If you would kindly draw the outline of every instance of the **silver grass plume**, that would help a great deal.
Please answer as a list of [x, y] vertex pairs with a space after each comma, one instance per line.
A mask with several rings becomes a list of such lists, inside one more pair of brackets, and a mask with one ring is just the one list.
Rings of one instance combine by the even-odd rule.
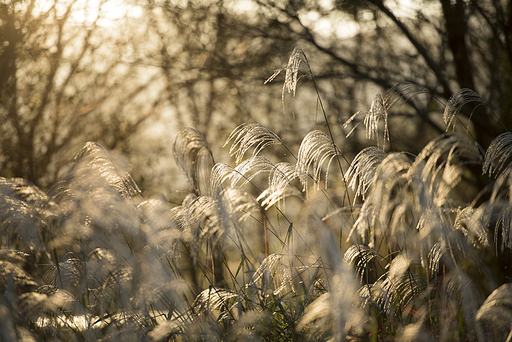
[[[343, 127], [347, 128], [350, 123], [357, 117], [361, 114], [366, 113], [363, 121], [366, 128], [366, 138], [369, 139], [378, 138], [378, 133], [379, 121], [384, 119], [384, 143], [389, 140], [388, 121], [388, 111], [385, 106], [383, 98], [381, 94], [377, 93], [374, 98], [369, 109], [366, 111], [358, 111], [353, 115], [344, 123]], [[354, 131], [358, 127], [361, 122], [359, 122], [352, 128], [346, 136], [348, 138]]]
[[269, 184], [269, 188], [273, 188], [277, 189], [286, 187], [291, 185], [290, 183], [297, 177], [296, 168], [293, 164], [286, 162], [282, 162], [275, 164], [274, 168], [270, 170], [268, 184]]
[[[441, 207], [436, 210], [430, 208], [426, 208], [427, 214], [422, 216], [419, 224], [420, 238], [424, 240], [422, 249], [430, 249], [427, 258], [430, 272], [434, 278], [439, 270], [439, 266], [441, 261], [451, 269], [461, 267], [460, 264], [470, 260], [479, 266], [482, 270], [482, 274], [491, 287], [495, 285], [495, 280], [488, 270], [485, 262], [477, 252], [489, 246], [489, 234], [486, 213], [485, 205], [475, 210], [469, 207], [462, 210], [458, 209], [447, 212], [446, 208]], [[455, 222], [453, 222], [452, 214], [456, 212]], [[427, 267], [424, 263], [422, 252], [422, 267]], [[428, 211], [433, 211], [433, 214], [429, 214]], [[464, 234], [465, 239], [460, 233]]]
[[266, 158], [259, 156], [255, 156], [242, 162], [234, 168], [229, 165], [221, 163], [216, 164], [212, 169], [210, 174], [211, 194], [215, 197], [221, 192], [224, 187], [223, 183], [229, 180], [232, 182], [228, 185], [234, 188], [238, 188], [242, 187], [248, 183], [251, 183], [253, 178], [262, 173], [268, 173], [275, 168], [274, 164]]
[[374, 98], [369, 109], [367, 114], [364, 119], [364, 123], [366, 127], [366, 138], [371, 139], [376, 138], [378, 134], [378, 124], [381, 119], [384, 121], [384, 138], [383, 136], [384, 143], [389, 140], [388, 117], [388, 111], [384, 103], [384, 99], [380, 93], [377, 93]]
[[215, 197], [221, 192], [224, 187], [223, 183], [227, 180], [232, 178], [235, 171], [233, 167], [227, 164], [221, 163], [217, 163], [212, 167], [210, 175], [210, 180], [211, 194]]
[[[493, 208], [500, 209], [499, 217], [495, 224], [494, 239], [496, 253], [497, 255], [499, 251], [503, 252], [507, 248], [512, 250], [512, 204], [509, 202], [503, 202], [494, 203]], [[501, 236], [499, 232], [501, 228]]]
[[[333, 323], [331, 313], [336, 308], [332, 308], [332, 295], [330, 292], [326, 292], [315, 299], [312, 303], [308, 305], [304, 313], [299, 322], [297, 329], [304, 330], [305, 328], [309, 328], [309, 330], [317, 330], [310, 333], [312, 335], [320, 335], [324, 333], [330, 329]], [[311, 324], [314, 322], [315, 324]]]
[[0, 176], [0, 240], [4, 246], [8, 246], [15, 247], [25, 252], [38, 252], [44, 250], [43, 241], [43, 236], [48, 233], [53, 220], [57, 218], [59, 209], [56, 203], [29, 181], [19, 178], [6, 179]]
[[266, 147], [273, 145], [282, 145], [281, 139], [274, 133], [262, 125], [257, 123], [252, 124], [244, 124], [240, 125], [232, 131], [224, 145], [225, 147], [230, 141], [234, 141], [230, 149], [230, 155], [235, 157], [236, 164], [239, 164], [242, 160], [246, 152], [252, 147], [254, 146], [253, 157], [257, 155]]
[[0, 177], [0, 188], [7, 188], [3, 194], [5, 196], [15, 196], [26, 203], [31, 207], [41, 212], [41, 214], [52, 216], [56, 214], [54, 213], [44, 211], [56, 205], [49, 199], [47, 195], [31, 182], [25, 179], [19, 178], [11, 178], [9, 179]]
[[434, 277], [438, 274], [440, 265], [444, 255], [448, 252], [449, 248], [445, 241], [441, 241], [433, 244], [427, 256], [428, 260], [429, 270], [429, 274]]
[[396, 278], [402, 278], [404, 274], [406, 274], [413, 265], [419, 264], [417, 259], [410, 253], [406, 251], [402, 251], [401, 253], [394, 257], [390, 263], [385, 266], [388, 268], [388, 272], [386, 276], [388, 280], [389, 278], [393, 283]]
[[[100, 248], [97, 248], [89, 253], [84, 264], [75, 262], [74, 265], [81, 267], [82, 278], [82, 282], [86, 282], [87, 289], [90, 293], [91, 305], [101, 306], [100, 311], [107, 308], [116, 302], [116, 294], [119, 290], [119, 286], [124, 282], [128, 282], [132, 280], [133, 270], [119, 262], [118, 257], [108, 250]], [[75, 295], [80, 296], [79, 292]], [[52, 269], [55, 273], [55, 268]]]
[[286, 67], [275, 70], [273, 74], [263, 83], [266, 84], [272, 81], [284, 70], [286, 70], [285, 79], [283, 86], [282, 93], [282, 97], [283, 111], [284, 113], [284, 102], [285, 90], [292, 94], [292, 98], [294, 99], [296, 94], [296, 89], [298, 81], [303, 77], [308, 76], [312, 76], [312, 72], [309, 63], [305, 54], [303, 50], [299, 47], [295, 47], [290, 56]]
[[509, 164], [497, 177], [492, 187], [490, 202], [492, 204], [504, 200], [512, 203], [512, 164]]
[[[20, 301], [24, 304], [20, 305], [26, 311], [25, 313], [32, 321], [36, 321], [40, 327], [43, 322], [47, 324], [60, 324], [57, 322], [62, 320], [63, 314], [69, 317], [82, 315], [86, 314], [87, 310], [70, 292], [53, 286], [44, 285], [39, 287], [37, 292], [29, 292], [20, 297]], [[74, 326], [73, 328], [78, 328], [78, 326]], [[75, 324], [71, 323], [72, 327]]]
[[184, 231], [184, 230], [188, 229], [189, 213], [189, 207], [183, 204], [182, 205], [174, 207], [170, 210], [170, 214], [172, 219], [173, 224], [177, 226], [180, 231]]
[[189, 244], [191, 254], [195, 263], [204, 244], [208, 239], [218, 232], [222, 233], [221, 225], [222, 217], [218, 215], [217, 202], [213, 197], [207, 196], [202, 196], [198, 197], [192, 194], [186, 197], [181, 206], [172, 208], [170, 212], [173, 222], [180, 231], [184, 242]]
[[[470, 163], [481, 163], [483, 159], [481, 154], [475, 143], [469, 139], [466, 135], [456, 132], [448, 132], [440, 135], [427, 144], [422, 150], [416, 159], [422, 159], [426, 161], [427, 157], [434, 158], [428, 163], [433, 164], [440, 158], [442, 154], [451, 151], [456, 152], [456, 155], [450, 155], [453, 157], [458, 156], [467, 158]], [[433, 166], [429, 166], [427, 170], [433, 170]]]
[[284, 199], [289, 196], [294, 196], [303, 199], [301, 192], [289, 183], [297, 177], [295, 165], [285, 162], [274, 164], [274, 168], [270, 170], [268, 183], [268, 188], [259, 195], [257, 199], [258, 201], [263, 200], [261, 204], [267, 211], [272, 205], [279, 204], [284, 210]]
[[257, 201], [264, 199], [262, 203], [263, 207], [269, 208], [286, 197], [292, 195], [302, 198], [300, 192], [289, 184], [296, 176], [295, 168], [292, 164], [286, 163], [279, 163], [275, 165], [266, 158], [256, 155], [242, 162], [234, 168], [225, 164], [216, 164], [212, 169], [210, 180], [212, 188], [212, 194], [216, 194], [221, 192], [223, 188], [223, 183], [228, 180], [232, 181], [229, 185], [233, 188], [238, 188], [242, 187], [248, 183], [252, 182], [253, 178], [262, 173], [269, 173], [269, 187], [258, 196]]
[[83, 278], [83, 261], [75, 257], [70, 252], [69, 254], [64, 255], [58, 264], [58, 266], [53, 266], [48, 269], [44, 277], [45, 283], [50, 284], [59, 288], [64, 289], [72, 293], [76, 292], [78, 290], [83, 290], [81, 282]]
[[172, 228], [170, 217], [170, 208], [165, 200], [158, 198], [154, 197], [140, 203], [137, 207], [141, 215], [142, 222], [148, 226], [153, 230], [158, 231], [163, 229]]
[[[509, 163], [512, 150], [511, 146], [512, 138], [512, 134], [507, 132], [500, 135], [493, 140], [487, 150], [482, 168], [483, 174], [487, 174], [496, 178], [496, 180], [493, 186], [490, 202], [492, 204], [498, 201], [503, 197], [507, 197], [509, 202], [512, 202], [512, 163]], [[504, 193], [502, 189], [508, 186], [508, 193]]]
[[[366, 194], [374, 181], [378, 165], [384, 160], [387, 155], [384, 151], [377, 147], [372, 146], [364, 149], [357, 154], [353, 160], [345, 176], [349, 188], [356, 191], [356, 194], [354, 200], [354, 204], [358, 196], [361, 196], [364, 201], [366, 198]], [[355, 188], [357, 183], [357, 189]]]
[[[449, 193], [460, 181], [466, 165], [480, 165], [482, 161], [482, 156], [476, 144], [466, 136], [460, 133], [452, 132], [440, 135], [429, 143], [419, 154], [408, 172], [407, 177], [410, 181], [409, 185], [413, 195], [410, 202], [415, 204], [411, 208], [415, 222], [414, 226], [419, 234], [417, 241], [422, 241], [422, 245], [428, 249], [440, 239], [446, 240], [450, 251], [455, 248], [465, 253], [468, 249], [466, 240], [455, 234], [453, 227], [453, 210], [450, 210]], [[471, 234], [466, 238], [472, 244], [475, 234], [480, 234], [477, 226], [470, 226]], [[422, 256], [422, 262], [426, 261]]]
[[[358, 238], [361, 238], [361, 243], [372, 243], [373, 247], [373, 239], [375, 234], [372, 228], [374, 228], [376, 223], [376, 217], [374, 211], [373, 205], [370, 200], [366, 200], [360, 208], [358, 216], [346, 238], [346, 242], [358, 241]], [[356, 236], [353, 234], [356, 233]]]
[[221, 218], [217, 212], [217, 203], [215, 199], [209, 196], [200, 196], [193, 201], [187, 209], [187, 225], [186, 229], [188, 229], [192, 232], [193, 236], [197, 238], [202, 242], [204, 238], [208, 238], [218, 231], [220, 231], [220, 222]]
[[[474, 336], [474, 341], [488, 341], [485, 336], [482, 324], [478, 319], [477, 312], [483, 301], [477, 280], [470, 277], [465, 272], [459, 265], [451, 265], [449, 272], [443, 273], [442, 279], [439, 279], [446, 299], [443, 304], [442, 313], [442, 317], [440, 334], [437, 336], [438, 340], [445, 341], [449, 341], [453, 339], [452, 331], [463, 324], [469, 336]], [[491, 288], [495, 287], [491, 284]]]
[[357, 274], [360, 281], [365, 281], [364, 277], [371, 268], [370, 264], [379, 254], [373, 249], [365, 245], [360, 244], [356, 244], [349, 247], [344, 254], [343, 262], [349, 265], [355, 265], [355, 273]]
[[251, 310], [243, 313], [243, 316], [241, 317], [233, 324], [229, 334], [228, 341], [261, 341], [262, 339], [260, 336], [266, 335], [272, 323], [273, 318], [270, 312], [267, 311]]
[[66, 175], [58, 180], [52, 187], [49, 192], [49, 196], [59, 198], [69, 192], [72, 183], [82, 187], [87, 187], [94, 178], [99, 178], [118, 192], [123, 198], [130, 198], [136, 196], [140, 196], [141, 192], [136, 184], [128, 173], [129, 165], [121, 159], [109, 152], [99, 144], [94, 142], [87, 142], [73, 158], [71, 169]]
[[231, 187], [241, 187], [251, 182], [253, 178], [262, 173], [269, 173], [275, 166], [271, 161], [266, 158], [259, 156], [254, 157], [246, 160], [241, 163], [234, 168], [230, 176], [231, 182]]
[[[414, 288], [414, 279], [411, 278], [409, 268], [415, 259], [404, 253], [406, 255], [399, 255], [392, 260], [386, 267], [387, 271], [382, 275], [373, 283], [365, 284], [359, 289], [358, 293], [363, 300], [364, 306], [375, 305], [381, 313], [390, 314], [397, 312], [402, 313], [404, 308], [406, 313], [414, 312], [405, 306], [415, 297], [411, 294], [416, 294], [422, 289], [418, 288]], [[416, 274], [412, 277], [418, 277]]]
[[[327, 161], [326, 173], [325, 174], [325, 188], [327, 188], [329, 167], [334, 157], [342, 154], [340, 150], [328, 136], [323, 131], [315, 130], [308, 133], [303, 139], [299, 148], [297, 164], [296, 165], [296, 171], [303, 187], [303, 190], [306, 191], [308, 187], [308, 180], [311, 176], [318, 189], [323, 164]], [[313, 168], [313, 172], [310, 176], [309, 170], [311, 166]]]
[[430, 184], [430, 192], [435, 195], [435, 200], [438, 205], [444, 203], [450, 190], [454, 188], [460, 181], [464, 171], [463, 167], [467, 165], [480, 165], [483, 160], [482, 156], [476, 144], [465, 135], [457, 132], [451, 132], [440, 135], [431, 141], [425, 146], [417, 157], [410, 172], [417, 172], [420, 163], [425, 161], [425, 165], [421, 166], [421, 181], [425, 184]]
[[296, 188], [292, 186], [288, 186], [286, 187], [279, 187], [275, 188], [271, 187], [263, 191], [257, 198], [258, 201], [261, 201], [261, 206], [266, 210], [270, 209], [273, 206], [280, 203], [286, 198], [292, 196], [296, 197], [302, 200], [304, 199], [302, 193]]
[[148, 341], [155, 342], [164, 340], [172, 336], [181, 332], [182, 326], [176, 319], [170, 319], [172, 320], [167, 320], [159, 324], [150, 331], [148, 332], [147, 336], [149, 337]]
[[215, 245], [221, 242], [222, 237], [233, 229], [240, 229], [239, 224], [248, 218], [257, 215], [260, 211], [260, 206], [251, 194], [245, 191], [235, 188], [227, 187], [217, 192], [216, 197], [206, 196], [190, 196], [184, 200], [183, 204], [170, 210], [170, 215], [172, 220], [178, 229], [185, 243], [189, 243], [192, 255], [195, 261], [206, 241], [213, 239], [211, 242]]
[[[58, 203], [61, 210], [59, 226], [62, 230], [55, 234], [56, 240], [63, 244], [65, 239], [73, 239], [78, 238], [84, 240], [91, 238], [99, 245], [118, 245], [120, 240], [105, 238], [104, 232], [120, 234], [122, 240], [132, 239], [141, 243], [139, 225], [139, 214], [136, 207], [136, 201], [140, 201], [140, 191], [128, 172], [129, 166], [127, 162], [104, 149], [100, 144], [88, 142], [74, 158], [69, 171], [58, 180], [49, 191], [48, 195]], [[95, 229], [101, 230], [102, 234], [92, 234]]]
[[388, 90], [384, 94], [384, 103], [388, 110], [401, 107], [405, 103], [411, 100], [416, 96], [429, 93], [428, 89], [411, 82], [400, 82]]
[[232, 309], [235, 304], [236, 306], [236, 300], [238, 296], [235, 292], [227, 289], [211, 286], [209, 288], [204, 290], [196, 297], [192, 306], [197, 313], [204, 315], [211, 312], [215, 310], [222, 311], [228, 311]]
[[0, 259], [1, 261], [5, 261], [22, 267], [26, 265], [29, 261], [30, 254], [17, 250], [11, 248], [7, 248], [4, 247], [0, 248]]
[[162, 257], [166, 257], [175, 260], [177, 266], [178, 260], [181, 255], [180, 251], [181, 231], [176, 224], [174, 224], [172, 212], [168, 204], [165, 200], [158, 198], [152, 198], [142, 202], [138, 205], [138, 209], [141, 215], [141, 229], [145, 232], [148, 242], [158, 253]]
[[372, 302], [378, 306], [382, 311], [389, 315], [395, 312], [402, 313], [415, 314], [413, 310], [407, 305], [426, 288], [427, 283], [426, 280], [410, 271], [411, 267], [418, 263], [416, 258], [407, 252], [402, 252], [393, 259], [386, 267], [389, 270], [383, 274], [375, 283], [363, 286], [359, 291], [360, 295], [365, 299], [366, 304]]
[[38, 286], [38, 284], [34, 278], [24, 269], [27, 259], [29, 259], [29, 254], [10, 249], [0, 249], [0, 290], [3, 294], [10, 289], [19, 293], [35, 290]]
[[497, 340], [506, 336], [506, 341], [508, 342], [512, 341], [512, 283], [508, 283], [502, 285], [491, 293], [480, 307], [477, 312], [476, 318], [478, 321], [485, 322], [488, 327], [495, 328], [493, 329], [488, 329], [495, 334], [490, 340]]
[[477, 209], [471, 207], [457, 208], [456, 215], [453, 225], [455, 229], [462, 232], [467, 238], [469, 243], [476, 247], [484, 247], [489, 246], [489, 233], [487, 221], [485, 218], [487, 211], [486, 204]]
[[295, 289], [292, 280], [292, 272], [290, 262], [287, 257], [282, 254], [271, 254], [264, 259], [260, 266], [256, 271], [253, 276], [250, 283], [246, 286], [255, 288], [265, 297], [273, 294], [276, 296], [281, 297], [285, 295], [295, 293]]
[[[477, 107], [483, 105], [487, 105], [485, 101], [481, 97], [479, 94], [472, 90], [467, 88], [463, 88], [458, 91], [451, 96], [447, 104], [443, 113], [443, 118], [444, 122], [447, 126], [447, 131], [451, 126], [454, 130], [456, 125], [455, 120], [457, 115], [461, 110], [463, 106], [469, 103], [473, 102], [477, 102]], [[469, 116], [470, 121], [474, 111], [474, 110], [473, 110]]]
[[[299, 323], [300, 328], [307, 327], [312, 336], [325, 333], [328, 331], [333, 340], [342, 342], [350, 331], [362, 334], [365, 325], [366, 315], [360, 305], [361, 299], [357, 291], [360, 286], [353, 275], [353, 271], [350, 266], [342, 261], [340, 252], [330, 229], [324, 226], [319, 219], [314, 224], [319, 230], [319, 235], [321, 247], [321, 257], [323, 261], [332, 267], [326, 273], [328, 288], [329, 292], [319, 297], [309, 305]], [[316, 319], [321, 325], [312, 324]]]
[[509, 161], [512, 156], [512, 133], [508, 132], [501, 134], [492, 141], [487, 150], [485, 155], [485, 159], [483, 164], [482, 169], [483, 174], [488, 174], [491, 176], [497, 177], [501, 172], [507, 166], [506, 162]]
[[173, 145], [173, 153], [176, 163], [185, 174], [193, 190], [197, 195], [201, 194], [208, 195], [210, 170], [214, 164], [213, 156], [205, 137], [197, 130], [193, 128], [183, 128], [176, 135]]
[[395, 315], [399, 317], [413, 316], [420, 319], [424, 319], [422, 314], [413, 309], [411, 303], [416, 297], [421, 296], [422, 292], [426, 290], [426, 282], [418, 275], [406, 270], [404, 274], [392, 279], [387, 277], [387, 273], [380, 277], [375, 283], [362, 286], [358, 291], [359, 295], [364, 301], [364, 306], [373, 305], [379, 310], [381, 314], [388, 315]]
[[44, 277], [45, 283], [58, 289], [65, 290], [75, 297], [79, 298], [85, 295], [87, 299], [86, 303], [89, 309], [93, 312], [100, 313], [105, 310], [112, 310], [128, 304], [126, 297], [123, 301], [121, 294], [125, 291], [130, 291], [133, 287], [136, 276], [133, 267], [122, 260], [122, 256], [116, 256], [113, 252], [101, 248], [97, 248], [82, 259], [82, 258], [70, 253], [66, 254], [57, 265], [50, 267]]
[[[435, 243], [440, 239], [444, 239], [450, 244], [454, 242], [460, 244], [464, 240], [454, 233], [452, 225], [452, 219], [444, 199], [436, 199], [436, 194], [432, 192], [432, 186], [430, 182], [425, 182], [422, 177], [425, 164], [423, 160], [417, 160], [410, 169], [407, 175], [409, 182], [409, 191], [411, 195], [405, 202], [409, 204], [412, 218], [408, 224], [414, 228], [415, 235], [409, 234], [409, 250], [415, 249], [422, 254], [422, 263], [426, 268], [424, 254]], [[454, 237], [455, 241], [452, 241]]]
[[481, 294], [478, 290], [476, 281], [467, 275], [461, 267], [457, 267], [453, 272], [455, 274], [454, 281], [458, 283], [456, 285], [459, 291], [462, 307], [464, 314], [464, 322], [469, 329], [471, 334], [472, 333], [476, 335], [476, 340], [481, 341], [485, 340], [481, 322], [478, 319], [477, 312], [483, 300]]
[[[359, 334], [364, 331], [365, 325], [365, 319], [361, 309], [356, 306], [344, 303], [344, 298], [331, 291], [322, 294], [306, 307], [304, 314], [301, 318], [296, 330], [305, 330], [308, 334], [310, 340], [316, 340], [314, 336], [324, 336], [330, 333], [336, 336], [328, 341], [343, 341], [348, 332]], [[344, 309], [347, 311], [342, 311]]]
[[426, 289], [427, 285], [426, 279], [421, 278], [419, 275], [410, 271], [406, 271], [399, 276], [392, 277], [387, 277], [381, 284], [382, 291], [381, 296], [378, 301], [381, 306], [383, 307], [387, 314], [389, 314], [394, 310], [396, 310], [400, 313], [404, 312], [412, 313], [411, 309], [407, 307], [410, 302], [424, 290]]
[[407, 342], [411, 341], [422, 342], [438, 342], [439, 340], [433, 336], [425, 327], [425, 323], [423, 320], [419, 320], [415, 323], [409, 323], [401, 329], [399, 331], [397, 339], [398, 342]]
[[240, 189], [232, 188], [226, 188], [221, 193], [219, 197], [221, 209], [221, 211], [225, 216], [224, 221], [242, 222], [258, 213], [261, 208], [255, 198], [249, 193]]
[[[383, 233], [383, 236], [388, 236], [392, 240], [402, 235], [396, 231], [410, 225], [406, 220], [408, 216], [403, 214], [410, 211], [410, 207], [414, 202], [408, 189], [409, 179], [407, 174], [412, 164], [410, 160], [406, 155], [394, 153], [387, 156], [377, 167], [373, 185], [370, 190], [369, 194], [361, 209], [358, 217], [349, 235], [348, 240], [356, 230], [364, 242], [370, 238], [370, 247], [375, 247], [374, 242], [375, 234]], [[393, 216], [399, 216], [400, 226], [388, 226], [389, 222], [393, 222]]]
[[[374, 98], [369, 109], [366, 111], [359, 111], [353, 115], [344, 123], [343, 127], [347, 128], [352, 121], [361, 114], [366, 114], [363, 121], [366, 128], [366, 135], [367, 139], [377, 138], [378, 134], [379, 121], [384, 120], [384, 134], [383, 139], [385, 148], [386, 141], [390, 141], [388, 123], [389, 111], [395, 108], [398, 108], [417, 95], [428, 93], [428, 90], [420, 86], [410, 82], [401, 82], [392, 87], [383, 94], [377, 93]], [[349, 137], [361, 122], [358, 122], [345, 137]]]

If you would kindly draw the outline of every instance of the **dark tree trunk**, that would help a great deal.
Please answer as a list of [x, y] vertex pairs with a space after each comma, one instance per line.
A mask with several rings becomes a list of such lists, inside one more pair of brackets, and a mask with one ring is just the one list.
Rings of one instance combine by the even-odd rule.
[[[473, 68], [471, 64], [469, 51], [466, 40], [466, 36], [468, 32], [466, 13], [466, 6], [463, 0], [457, 0], [452, 4], [452, 0], [440, 0], [442, 7], [445, 23], [447, 44], [453, 56], [453, 60], [457, 81], [459, 84], [460, 88], [468, 88], [476, 91], [473, 76]], [[496, 136], [501, 132], [496, 129], [496, 125], [492, 123], [489, 112], [482, 106], [473, 111], [473, 107], [469, 105], [461, 111], [467, 117], [471, 116], [471, 120], [474, 126], [474, 137], [479, 144], [485, 149]]]
[[463, 88], [475, 89], [474, 85], [472, 68], [469, 58], [469, 54], [465, 39], [467, 32], [467, 26], [465, 12], [464, 0], [457, 0], [453, 6], [450, 0], [441, 0], [442, 7], [445, 21], [447, 40], [448, 45], [453, 55], [456, 74], [460, 87]]

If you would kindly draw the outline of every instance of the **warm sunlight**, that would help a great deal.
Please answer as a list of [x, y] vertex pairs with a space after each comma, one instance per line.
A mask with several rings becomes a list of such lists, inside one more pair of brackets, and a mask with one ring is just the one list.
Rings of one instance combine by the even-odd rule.
[[70, 18], [73, 23], [80, 24], [91, 24], [95, 23], [100, 26], [107, 27], [114, 25], [118, 21], [127, 18], [138, 18], [142, 16], [143, 11], [141, 6], [135, 5], [119, 0], [73, 0], [61, 1], [39, 0], [36, 5], [36, 11], [42, 12], [46, 12], [50, 10], [55, 6], [58, 16], [63, 15], [67, 10], [70, 5], [72, 5], [72, 9]]
[[381, 341], [512, 341], [512, 75], [511, 9], [498, 0], [0, 0], [0, 341], [270, 341], [274, 342]]
[[[322, 15], [316, 11], [303, 11], [299, 15], [304, 24], [311, 27], [318, 35], [325, 39], [333, 39], [338, 40], [349, 39], [369, 29], [372, 30], [375, 28], [374, 13], [365, 9], [359, 13], [358, 19], [356, 22], [351, 14], [345, 13], [341, 11], [336, 11], [334, 1], [330, 0], [323, 0], [318, 2], [323, 11], [328, 14]], [[422, 1], [418, 0], [391, 0], [385, 2], [386, 6], [399, 18], [404, 18], [413, 19], [420, 9], [425, 13], [429, 13], [434, 11], [438, 11], [436, 4], [426, 4]]]

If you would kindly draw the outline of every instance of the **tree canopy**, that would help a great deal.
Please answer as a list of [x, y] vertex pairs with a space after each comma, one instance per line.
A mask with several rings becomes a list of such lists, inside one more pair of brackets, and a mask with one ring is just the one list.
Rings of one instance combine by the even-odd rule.
[[[355, 113], [370, 107], [375, 92], [384, 92], [401, 82], [411, 82], [426, 90], [389, 115], [389, 131], [397, 148], [416, 135], [417, 146], [411, 149], [417, 152], [434, 136], [446, 130], [441, 110], [453, 94], [464, 88], [475, 90], [488, 106], [479, 106], [470, 98], [459, 99], [464, 106], [458, 129], [467, 129], [484, 149], [497, 134], [510, 127], [512, 102], [510, 98], [512, 55], [510, 31], [512, 19], [511, 5], [506, 1], [446, 0], [413, 1], [383, 0], [289, 1], [260, 0], [246, 1], [134, 1], [121, 5], [112, 0], [98, 3], [86, 0], [50, 1], [23, 0], [2, 2], [0, 33], [0, 115], [3, 121], [1, 137], [0, 169], [2, 175], [24, 177], [44, 187], [53, 182], [65, 159], [86, 141], [95, 140], [110, 148], [117, 148], [148, 168], [134, 177], [148, 189], [156, 179], [172, 181], [158, 157], [171, 157], [169, 135], [186, 126], [194, 127], [220, 147], [232, 129], [243, 122], [260, 122], [295, 142], [313, 127], [326, 125], [318, 114], [317, 90], [321, 97], [336, 138], [342, 141], [352, 126], [342, 126]], [[286, 93], [282, 104], [279, 78], [269, 85], [262, 85], [275, 69], [283, 67], [295, 45], [302, 47], [311, 66], [311, 75], [302, 78], [294, 98]], [[365, 145], [380, 143], [366, 140], [357, 127], [356, 138], [346, 142], [347, 154]], [[109, 5], [116, 11], [131, 5], [139, 14], [109, 18]], [[144, 143], [150, 137], [159, 141]], [[154, 127], [166, 127], [167, 133]]]

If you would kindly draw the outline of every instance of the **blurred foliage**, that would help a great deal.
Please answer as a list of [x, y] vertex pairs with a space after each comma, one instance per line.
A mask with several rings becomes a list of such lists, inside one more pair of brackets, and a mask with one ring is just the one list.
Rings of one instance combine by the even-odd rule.
[[72, 153], [89, 139], [97, 139], [112, 148], [122, 144], [131, 136], [141, 122], [153, 114], [159, 99], [144, 97], [145, 103], [141, 100], [152, 78], [142, 65], [134, 63], [134, 55], [141, 46], [135, 42], [143, 40], [132, 24], [128, 25], [120, 20], [113, 31], [102, 7], [105, 2], [55, 1], [33, 1], [4, 1], [0, 6], [0, 35], [2, 43], [0, 49], [0, 116], [2, 120], [0, 144], [0, 168], [2, 175], [23, 177], [45, 188], [55, 181], [64, 161], [56, 159], [57, 154], [71, 158]]
[[[343, 142], [344, 151], [352, 155], [368, 144], [359, 133], [344, 141], [347, 130], [341, 126], [351, 115], [369, 106], [374, 92], [386, 90], [403, 81], [411, 81], [428, 90], [427, 94], [396, 110], [390, 118], [395, 150], [405, 148], [416, 154], [433, 137], [444, 130], [440, 109], [459, 88], [469, 88], [478, 92], [506, 126], [510, 125], [512, 56], [510, 3], [503, 1], [438, 0], [401, 2], [396, 0], [290, 1], [262, 0], [232, 1], [131, 1], [127, 2], [78, 0], [58, 1], [21, 0], [2, 2], [0, 16], [0, 113], [2, 120], [0, 168], [1, 175], [24, 177], [45, 189], [55, 181], [66, 160], [86, 141], [93, 140], [129, 155], [137, 170], [133, 177], [150, 193], [162, 192], [171, 200], [173, 191], [160, 186], [177, 182], [170, 147], [174, 133], [187, 126], [195, 127], [210, 141], [223, 141], [232, 129], [243, 122], [258, 122], [270, 127], [293, 145], [312, 128], [325, 128], [325, 123], [319, 116], [315, 87], [319, 90], [336, 139]], [[285, 96], [285, 114], [277, 90], [263, 83], [273, 70], [281, 67], [295, 45], [301, 46], [307, 54], [316, 82], [305, 76], [294, 102]], [[484, 149], [503, 128], [489, 109], [477, 108], [470, 124], [464, 121]], [[214, 144], [215, 154], [226, 159], [219, 151], [220, 144]], [[471, 116], [474, 108], [464, 108], [465, 116]]]
[[[512, 9], [509, 1], [446, 0], [410, 1], [386, 0], [293, 1], [277, 0], [129, 0], [13, 0], [0, 3], [0, 217], [2, 234], [0, 256], [0, 340], [238, 340], [326, 340], [345, 337], [353, 340], [386, 339], [496, 340], [511, 333], [507, 297], [510, 292], [510, 196], [510, 135], [498, 135], [511, 127]], [[222, 147], [227, 138], [232, 140], [231, 157]]]

